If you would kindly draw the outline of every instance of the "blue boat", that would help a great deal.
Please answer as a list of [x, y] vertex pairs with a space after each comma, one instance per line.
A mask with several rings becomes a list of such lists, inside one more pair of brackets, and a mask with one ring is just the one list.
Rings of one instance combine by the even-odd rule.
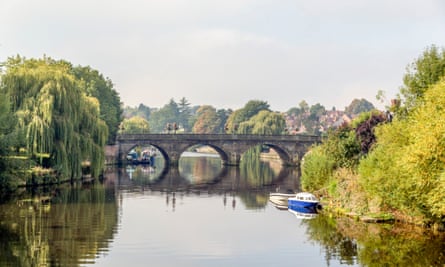
[[305, 212], [315, 212], [322, 207], [320, 206], [319, 201], [313, 194], [306, 192], [299, 192], [301, 193], [297, 193], [295, 197], [288, 198], [288, 208], [294, 210], [294, 211]]

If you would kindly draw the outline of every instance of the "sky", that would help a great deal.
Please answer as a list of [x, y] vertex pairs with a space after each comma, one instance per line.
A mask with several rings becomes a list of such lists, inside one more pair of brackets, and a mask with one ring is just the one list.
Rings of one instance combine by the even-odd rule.
[[[0, 0], [0, 62], [18, 54], [27, 58], [41, 58], [45, 55], [55, 59], [65, 59], [74, 65], [90, 66], [111, 79], [125, 106], [137, 106], [141, 103], [150, 107], [162, 107], [172, 99], [178, 102], [184, 96], [191, 105], [211, 105], [217, 108], [240, 109], [250, 100], [265, 100], [273, 111], [286, 111], [304, 100], [310, 105], [319, 103], [328, 108], [343, 109], [355, 99], [365, 98], [381, 109], [399, 92], [407, 66], [432, 45], [445, 47], [445, 1], [441, 0], [268, 0], [53, 0]], [[385, 91], [387, 101], [380, 103], [375, 99], [379, 90]]]

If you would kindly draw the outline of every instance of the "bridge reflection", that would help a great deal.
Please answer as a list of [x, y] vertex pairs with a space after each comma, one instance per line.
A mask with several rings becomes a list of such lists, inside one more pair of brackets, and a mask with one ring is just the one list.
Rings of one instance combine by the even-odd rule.
[[[159, 172], [144, 171], [143, 168], [151, 168], [141, 165], [135, 166], [127, 166], [127, 168], [118, 168], [118, 184], [122, 186], [133, 186], [142, 187], [146, 190], [161, 191], [219, 191], [242, 190], [263, 189], [266, 187], [272, 187], [285, 181], [290, 179], [299, 182], [298, 176], [294, 168], [283, 167], [275, 177], [271, 177], [265, 181], [261, 181], [241, 175], [239, 168], [222, 166], [219, 172], [214, 177], [206, 177], [194, 180], [187, 178], [180, 172], [178, 167], [165, 167]], [[296, 190], [300, 183], [292, 183], [292, 185], [288, 184], [287, 190]], [[138, 176], [134, 175], [138, 172]]]
[[256, 179], [252, 177], [245, 176], [240, 170], [240, 168], [228, 167], [222, 167], [220, 171], [211, 177], [192, 180], [188, 178], [179, 171], [179, 168], [171, 167], [160, 170], [158, 174], [154, 173], [141, 172], [142, 166], [133, 166], [133, 170], [125, 168], [116, 168], [108, 170], [108, 174], [116, 177], [111, 177], [107, 174], [106, 181], [114, 180], [114, 184], [119, 188], [119, 192], [135, 194], [152, 195], [164, 196], [166, 205], [174, 212], [178, 201], [184, 197], [214, 195], [221, 196], [221, 205], [235, 209], [239, 200], [247, 209], [261, 209], [266, 206], [269, 198], [269, 193], [279, 190], [284, 191], [298, 191], [299, 187], [299, 173], [293, 168], [283, 167], [277, 174], [269, 179]]

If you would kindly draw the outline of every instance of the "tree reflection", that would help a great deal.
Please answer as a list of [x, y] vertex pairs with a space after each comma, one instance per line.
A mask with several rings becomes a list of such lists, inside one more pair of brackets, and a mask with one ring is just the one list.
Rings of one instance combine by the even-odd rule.
[[327, 265], [334, 259], [338, 259], [344, 264], [352, 265], [358, 263], [363, 266], [443, 266], [445, 263], [445, 237], [443, 234], [439, 235], [433, 235], [424, 231], [415, 230], [415, 227], [410, 227], [398, 225], [385, 225], [367, 224], [356, 221], [349, 218], [335, 218], [324, 216], [318, 216], [314, 219], [301, 222], [308, 225], [307, 234], [311, 240], [320, 244], [324, 249]]
[[275, 166], [271, 165], [271, 161], [264, 162], [260, 157], [261, 150], [261, 146], [256, 146], [243, 154], [242, 159], [240, 165], [240, 174], [244, 181], [246, 183], [253, 187], [261, 187], [265, 185], [270, 185], [278, 175], [281, 169], [281, 163], [279, 166]]
[[68, 186], [44, 192], [35, 192], [17, 201], [2, 204], [0, 212], [0, 238], [1, 242], [0, 253], [0, 266], [8, 265], [15, 266], [73, 266], [88, 262], [93, 262], [97, 255], [107, 251], [108, 244], [112, 239], [117, 227], [118, 217], [118, 208], [113, 188], [106, 188], [100, 184], [94, 184], [87, 186]]
[[232, 204], [234, 209], [236, 206], [235, 196], [239, 198], [248, 209], [264, 209], [268, 202], [269, 193], [276, 190], [275, 185], [280, 183], [285, 191], [296, 191], [299, 186], [298, 172], [294, 172], [287, 168], [283, 167], [280, 160], [264, 160], [260, 158], [261, 147], [258, 146], [246, 152], [243, 156], [241, 163], [239, 167], [232, 167], [222, 166], [220, 157], [215, 156], [201, 155], [197, 153], [194, 154], [190, 152], [185, 156], [181, 156], [178, 167], [166, 167], [162, 169], [156, 168], [155, 172], [142, 171], [146, 168], [142, 165], [133, 166], [133, 165], [126, 166], [125, 172], [121, 173], [119, 180], [119, 184], [129, 186], [133, 185], [138, 187], [144, 191], [149, 190], [155, 191], [170, 192], [189, 191], [198, 192], [204, 190], [207, 192], [217, 191], [221, 193], [225, 193], [229, 192], [233, 199]]

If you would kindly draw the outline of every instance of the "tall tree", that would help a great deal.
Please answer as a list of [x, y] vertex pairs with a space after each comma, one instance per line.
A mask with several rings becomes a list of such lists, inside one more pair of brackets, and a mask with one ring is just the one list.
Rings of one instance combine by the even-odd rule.
[[11, 153], [10, 149], [13, 145], [12, 138], [12, 134], [16, 119], [13, 119], [13, 115], [11, 112], [11, 108], [9, 96], [5, 94], [3, 90], [0, 90], [0, 188], [9, 188], [12, 181], [11, 172], [11, 165], [7, 156]]
[[264, 101], [255, 100], [251, 100], [242, 108], [237, 110], [230, 114], [229, 118], [228, 116], [227, 122], [225, 127], [227, 132], [232, 133], [238, 133], [238, 130], [241, 123], [247, 121], [251, 118], [257, 114], [262, 110], [266, 110], [270, 111], [269, 109], [269, 105], [268, 103]]
[[299, 104], [299, 106], [303, 113], [309, 111], [309, 104], [304, 100], [302, 100]]
[[81, 85], [86, 89], [87, 95], [97, 98], [99, 100], [100, 110], [100, 116], [102, 120], [104, 120], [108, 127], [109, 134], [108, 139], [108, 143], [112, 145], [115, 141], [117, 132], [122, 119], [122, 113], [123, 113], [119, 95], [113, 87], [112, 81], [108, 78], [104, 78], [102, 74], [88, 66], [86, 67], [78, 66], [72, 69], [76, 78], [86, 84]]
[[190, 131], [190, 127], [189, 123], [191, 115], [191, 111], [190, 104], [186, 98], [184, 97], [179, 100], [178, 107], [179, 114], [178, 123], [180, 125], [184, 128], [184, 132], [188, 132]]
[[421, 99], [428, 88], [440, 80], [445, 74], [445, 50], [437, 47], [433, 45], [425, 50], [422, 55], [407, 67], [407, 72], [403, 78], [404, 85], [401, 89], [401, 93], [404, 98], [405, 104], [405, 108], [408, 112], [417, 104], [417, 100]]
[[218, 111], [217, 109], [217, 114], [219, 123], [220, 123], [217, 128], [217, 133], [225, 133], [225, 128], [224, 128], [226, 124], [228, 118], [233, 111], [229, 109], [219, 109]]
[[218, 128], [220, 125], [220, 119], [215, 108], [211, 106], [207, 105], [205, 105], [200, 107], [197, 111], [195, 124], [193, 126], [192, 132], [195, 133], [218, 133]]
[[283, 115], [279, 113], [266, 110], [262, 110], [254, 116], [249, 120], [241, 123], [238, 132], [245, 134], [265, 134], [269, 135], [278, 134], [283, 134], [285, 127], [285, 120]]
[[171, 99], [170, 102], [157, 111], [152, 112], [151, 117], [149, 122], [151, 130], [154, 133], [160, 133], [166, 131], [167, 124], [168, 125], [172, 125], [176, 123], [177, 125], [179, 116], [179, 111], [178, 104], [173, 100], [175, 99]]
[[10, 59], [6, 62], [6, 71], [1, 81], [3, 94], [10, 94], [12, 109], [18, 119], [18, 127], [26, 130], [27, 152], [41, 161], [47, 157], [49, 167], [54, 168], [63, 178], [81, 178], [81, 166], [83, 161], [90, 161], [92, 174], [96, 178], [100, 173], [104, 163], [104, 146], [108, 137], [108, 127], [100, 117], [100, 104], [96, 98], [86, 95], [86, 88], [81, 87], [86, 84], [81, 82], [72, 74], [71, 65], [63, 61], [58, 61], [48, 58], [27, 60], [18, 56]]

